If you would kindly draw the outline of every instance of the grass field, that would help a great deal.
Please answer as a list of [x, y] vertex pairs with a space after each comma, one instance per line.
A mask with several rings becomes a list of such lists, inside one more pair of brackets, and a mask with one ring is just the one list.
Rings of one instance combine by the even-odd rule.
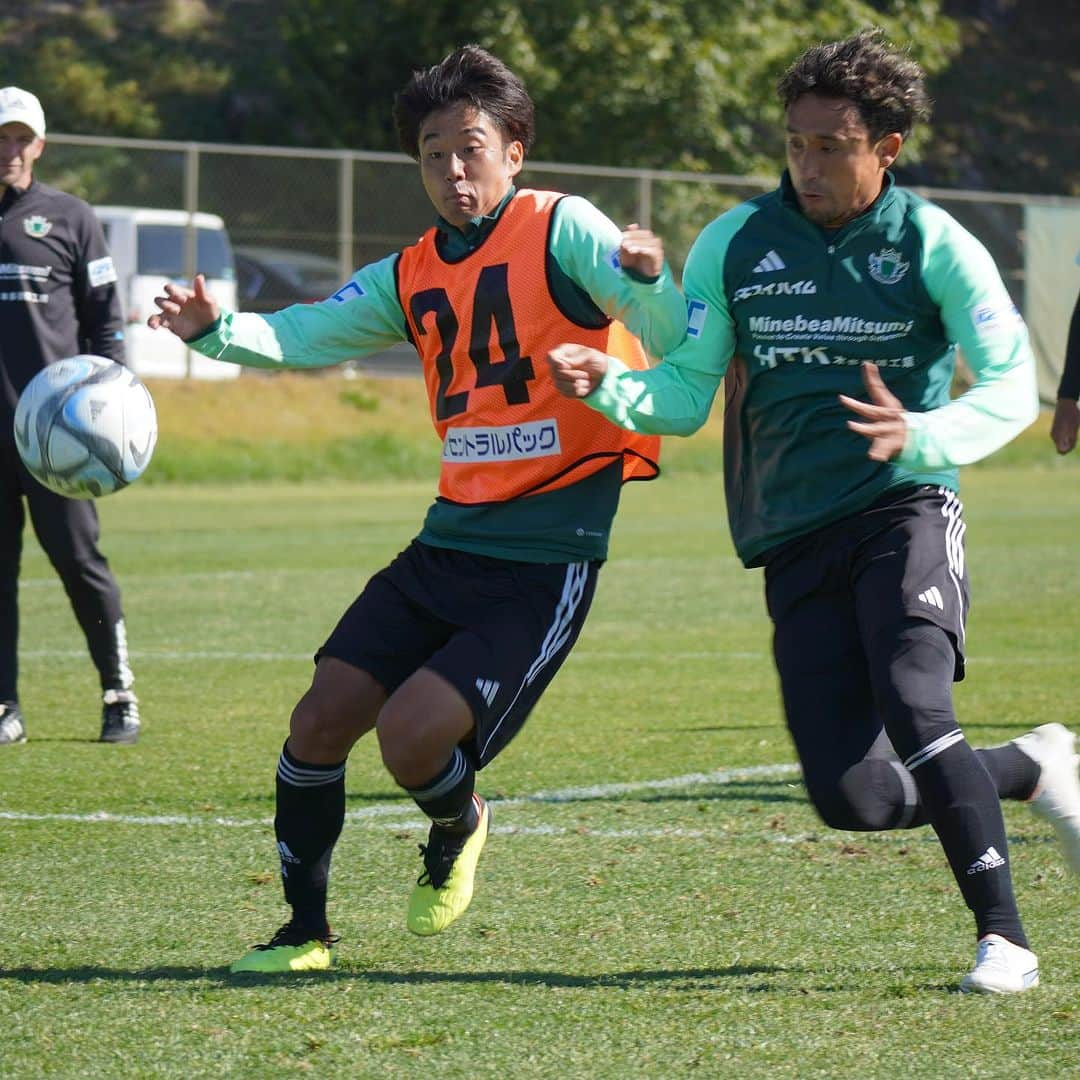
[[[974, 953], [970, 921], [930, 831], [861, 835], [825, 831], [806, 802], [779, 713], [759, 576], [739, 568], [728, 542], [718, 478], [700, 470], [714, 446], [691, 440], [661, 483], [629, 486], [595, 605], [579, 645], [520, 736], [480, 779], [495, 813], [472, 910], [439, 939], [419, 940], [404, 930], [404, 908], [427, 827], [382, 770], [374, 744], [356, 747], [347, 773], [348, 821], [335, 856], [330, 915], [341, 938], [335, 971], [311, 978], [231, 981], [226, 964], [284, 920], [272, 838], [273, 772], [292, 703], [308, 684], [311, 653], [364, 580], [412, 537], [433, 489], [430, 481], [217, 486], [149, 481], [101, 503], [106, 550], [123, 586], [145, 733], [137, 747], [99, 746], [96, 682], [62, 590], [29, 536], [22, 586], [22, 699], [31, 742], [0, 752], [0, 1077], [27, 1077], [1059, 1077], [1080, 1075], [1080, 903], [1049, 830], [1018, 804], [1005, 807], [1017, 887], [1044, 986], [1014, 999], [971, 998], [954, 992]], [[973, 743], [1001, 742], [1051, 718], [1076, 722], [1078, 470], [1053, 460], [1044, 433], [1013, 450], [1010, 464], [969, 469], [964, 485], [973, 594], [970, 678], [957, 688], [958, 708]], [[162, 462], [183, 461], [182, 447], [163, 435]]]

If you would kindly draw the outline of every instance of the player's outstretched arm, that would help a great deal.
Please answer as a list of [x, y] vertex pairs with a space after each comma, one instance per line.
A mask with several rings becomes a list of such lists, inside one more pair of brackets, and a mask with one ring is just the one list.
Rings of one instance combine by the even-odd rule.
[[221, 314], [220, 306], [207, 288], [204, 275], [196, 274], [191, 289], [170, 283], [164, 285], [165, 296], [155, 297], [154, 301], [160, 312], [150, 316], [147, 325], [152, 329], [166, 328], [185, 341], [199, 336], [216, 323]]
[[608, 368], [608, 356], [596, 349], [575, 343], [566, 343], [556, 347], [548, 353], [548, 362], [554, 383], [559, 393], [568, 398], [584, 398], [600, 384]]

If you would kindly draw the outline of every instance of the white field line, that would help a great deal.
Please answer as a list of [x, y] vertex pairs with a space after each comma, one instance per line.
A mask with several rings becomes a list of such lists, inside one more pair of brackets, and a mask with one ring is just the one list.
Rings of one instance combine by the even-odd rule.
[[[311, 651], [294, 653], [261, 651], [138, 649], [129, 650], [129, 656], [133, 661], [187, 663], [214, 661], [266, 662], [277, 663], [287, 662], [312, 663], [314, 646]], [[967, 656], [967, 665], [1024, 666], [1071, 665], [1075, 663], [1075, 655], [1045, 653], [1040, 655], [999, 657], [989, 656]], [[710, 651], [681, 651], [677, 659], [691, 661], [758, 661], [772, 659], [767, 651], [714, 650]], [[648, 660], [657, 658], [655, 651], [638, 652], [628, 651], [608, 652], [585, 648], [575, 649], [565, 663]], [[20, 659], [40, 661], [87, 659], [86, 650], [45, 650], [20, 649]]]
[[[799, 775], [799, 768], [791, 763], [727, 769], [645, 781], [571, 788], [504, 799], [492, 799], [491, 804], [497, 813], [509, 808], [531, 804], [561, 804], [570, 802], [596, 800], [643, 791], [669, 790], [704, 785], [723, 785], [743, 780], [766, 779]], [[117, 814], [102, 810], [88, 813], [37, 813], [0, 810], [0, 820], [15, 822], [69, 822], [74, 823], [198, 827], [266, 827], [272, 825], [272, 818], [248, 819], [186, 815], [135, 815]], [[417, 816], [415, 808], [408, 803], [376, 805], [346, 812], [346, 822], [382, 829], [427, 829], [427, 820]], [[579, 824], [572, 827], [529, 825], [495, 825], [493, 831], [506, 834], [557, 835], [584, 832], [590, 835], [617, 837], [677, 836], [699, 836], [712, 835], [708, 830], [659, 829], [655, 830], [596, 830], [584, 828]]]

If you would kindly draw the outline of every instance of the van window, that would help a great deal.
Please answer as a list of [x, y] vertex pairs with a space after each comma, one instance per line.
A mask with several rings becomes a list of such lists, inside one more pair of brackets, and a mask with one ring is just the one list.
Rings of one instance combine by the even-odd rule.
[[[185, 276], [185, 247], [186, 227], [181, 225], [155, 225], [145, 224], [137, 228], [137, 274], [177, 279]], [[225, 232], [219, 229], [197, 228], [196, 233], [196, 270], [209, 278], [234, 280], [235, 274], [232, 255]]]

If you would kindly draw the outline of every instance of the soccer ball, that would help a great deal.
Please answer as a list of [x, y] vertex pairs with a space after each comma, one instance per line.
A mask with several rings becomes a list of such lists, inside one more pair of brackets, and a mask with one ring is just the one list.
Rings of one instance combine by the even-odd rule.
[[27, 385], [17, 403], [14, 420], [15, 445], [27, 469], [40, 483], [58, 494], [74, 498], [96, 498], [126, 487], [141, 475], [150, 461], [157, 439], [156, 413], [150, 394], [135, 374], [125, 367], [101, 356], [82, 354], [47, 365]]

